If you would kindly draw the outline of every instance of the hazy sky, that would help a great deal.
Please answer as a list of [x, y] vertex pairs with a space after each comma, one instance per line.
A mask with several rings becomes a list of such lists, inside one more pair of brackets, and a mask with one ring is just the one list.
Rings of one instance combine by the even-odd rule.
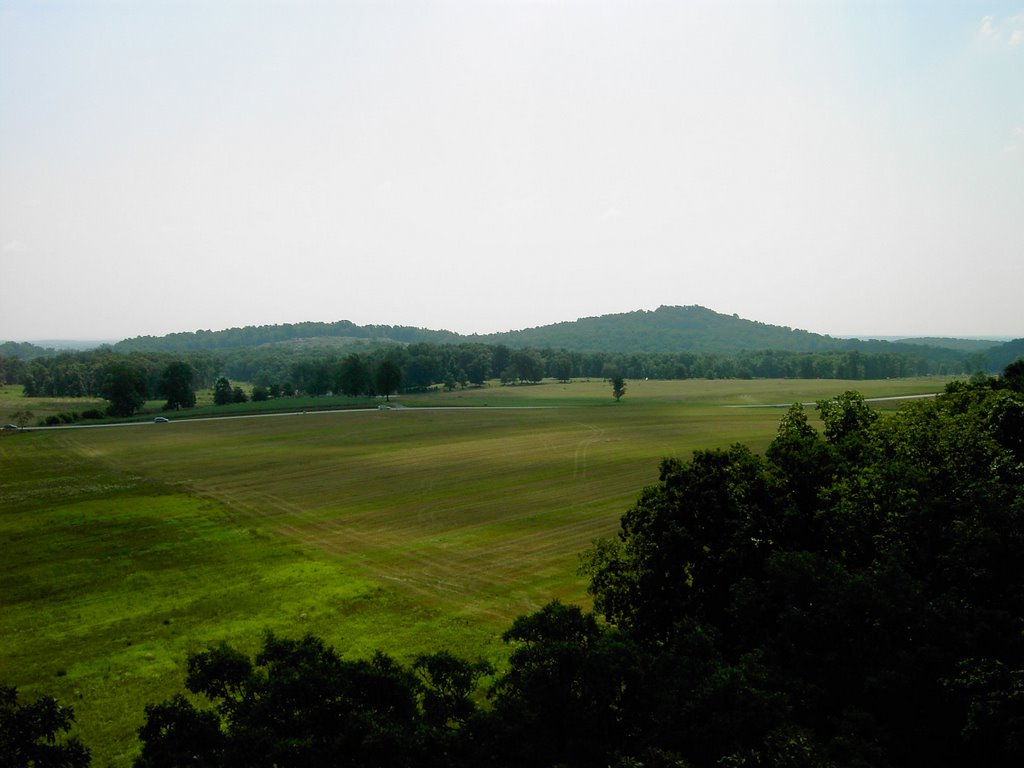
[[477, 333], [513, 329], [602, 314], [693, 303], [760, 321], [834, 334], [1024, 335], [1024, 0], [1012, 2], [701, 2], [470, 0], [460, 2], [0, 1], [0, 339], [106, 338], [310, 320], [410, 325]]

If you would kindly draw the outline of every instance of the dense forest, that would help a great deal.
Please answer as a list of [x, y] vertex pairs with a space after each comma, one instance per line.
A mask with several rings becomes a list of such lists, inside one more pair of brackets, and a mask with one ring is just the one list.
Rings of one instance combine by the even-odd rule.
[[[136, 768], [183, 766], [635, 766], [836, 768], [840, 766], [1019, 766], [1024, 760], [1024, 364], [1021, 360], [997, 376], [952, 383], [943, 395], [882, 416], [853, 391], [818, 403], [824, 433], [813, 429], [802, 406], [791, 407], [763, 457], [740, 445], [662, 462], [659, 483], [645, 489], [622, 518], [619, 536], [598, 542], [580, 559], [594, 598], [595, 614], [556, 602], [516, 620], [503, 636], [511, 654], [503, 670], [439, 650], [404, 665], [386, 655], [347, 660], [315, 637], [268, 637], [253, 659], [224, 644], [190, 655], [184, 693], [146, 707]], [[47, 698], [22, 703], [10, 687], [0, 691], [0, 763], [29, 766], [23, 755], [36, 754], [37, 764], [87, 765], [88, 754], [80, 741], [55, 738], [70, 727], [72, 713]]]

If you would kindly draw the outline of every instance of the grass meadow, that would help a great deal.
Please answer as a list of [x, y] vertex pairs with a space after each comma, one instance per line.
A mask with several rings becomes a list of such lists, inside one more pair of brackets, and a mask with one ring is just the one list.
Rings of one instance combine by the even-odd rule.
[[[434, 392], [396, 398], [390, 410], [309, 411], [253, 418], [186, 420], [106, 428], [35, 430], [0, 435], [0, 682], [17, 685], [27, 698], [46, 692], [75, 708], [80, 733], [98, 766], [130, 764], [144, 706], [182, 689], [187, 654], [222, 640], [252, 652], [268, 629], [292, 637], [309, 631], [322, 636], [347, 656], [364, 657], [377, 648], [401, 659], [442, 648], [501, 664], [506, 652], [499, 637], [514, 617], [555, 599], [588, 605], [584, 580], [576, 574], [579, 555], [595, 538], [614, 534], [620, 517], [644, 486], [656, 482], [660, 458], [742, 442], [762, 451], [776, 431], [781, 409], [728, 407], [811, 401], [856, 388], [869, 398], [941, 391], [944, 382], [933, 378], [869, 382], [816, 381], [629, 381], [626, 396], [615, 404], [608, 383], [594, 381]], [[0, 392], [0, 413], [43, 404], [30, 403]]]

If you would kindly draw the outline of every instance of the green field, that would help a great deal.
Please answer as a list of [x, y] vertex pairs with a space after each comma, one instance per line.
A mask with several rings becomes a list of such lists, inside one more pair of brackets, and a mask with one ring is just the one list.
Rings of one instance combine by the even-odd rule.
[[[944, 381], [920, 379], [870, 382], [812, 381], [630, 381], [623, 401], [615, 404], [604, 381], [488, 388], [396, 398], [397, 409], [330, 412], [0, 434], [0, 681], [18, 686], [27, 697], [49, 692], [76, 709], [81, 734], [99, 765], [127, 765], [135, 749], [134, 731], [142, 721], [143, 705], [181, 689], [186, 654], [222, 639], [251, 652], [265, 631], [320, 634], [346, 655], [365, 656], [378, 648], [405, 660], [419, 652], [446, 647], [467, 656], [482, 655], [499, 664], [505, 652], [499, 636], [513, 618], [554, 598], [586, 604], [585, 581], [576, 574], [578, 554], [596, 537], [610, 535], [642, 487], [657, 480], [659, 459], [742, 441], [761, 451], [773, 437], [782, 410], [728, 406], [811, 401], [855, 388], [870, 397], [936, 392]], [[24, 398], [0, 396], [0, 413], [26, 405]]]

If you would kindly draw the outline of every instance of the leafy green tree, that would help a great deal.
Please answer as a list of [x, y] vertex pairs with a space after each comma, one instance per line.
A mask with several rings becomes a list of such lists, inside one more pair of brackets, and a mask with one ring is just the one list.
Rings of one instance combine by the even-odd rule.
[[188, 689], [213, 701], [213, 710], [200, 710], [180, 696], [147, 709], [147, 719], [139, 733], [143, 741], [142, 755], [134, 764], [139, 768], [178, 765], [217, 765], [265, 767], [278, 766], [381, 766], [425, 764], [426, 747], [417, 704], [415, 675], [380, 653], [368, 661], [344, 661], [318, 638], [284, 639], [268, 634], [254, 662], [225, 644], [189, 657]]
[[102, 395], [108, 402], [107, 412], [114, 416], [131, 416], [144, 404], [147, 391], [146, 381], [139, 371], [127, 364], [117, 363], [110, 367], [104, 379], [102, 386]]
[[617, 403], [626, 392], [626, 384], [624, 378], [620, 375], [615, 375], [612, 380], [613, 396]]
[[162, 374], [160, 382], [160, 391], [168, 399], [162, 409], [167, 410], [175, 410], [194, 407], [196, 402], [196, 396], [193, 388], [194, 370], [186, 361], [175, 361], [167, 365]]
[[483, 386], [491, 375], [491, 355], [489, 351], [478, 351], [468, 362], [466, 368], [466, 374], [470, 382], [478, 386]]
[[62, 706], [52, 697], [42, 696], [31, 703], [19, 703], [17, 688], [0, 685], [0, 764], [6, 768], [84, 768], [90, 764], [90, 753], [77, 737], [62, 738], [62, 734], [69, 733], [74, 721], [74, 713], [71, 708]]
[[269, 393], [268, 388], [262, 385], [254, 385], [252, 392], [252, 398], [253, 402], [258, 402], [267, 401], [269, 398]]
[[290, 365], [290, 373], [297, 389], [311, 395], [318, 396], [325, 394], [333, 388], [335, 378], [333, 361], [322, 357], [310, 360], [301, 360]]
[[514, 350], [511, 355], [511, 368], [514, 373], [514, 377], [527, 382], [538, 382], [542, 380], [544, 373], [544, 360], [536, 350], [530, 349]]
[[1024, 393], [1024, 358], [1015, 361], [1007, 365], [1002, 373], [1001, 380], [1007, 387], [1013, 391], [1020, 393]]
[[243, 403], [248, 402], [249, 398], [245, 391], [239, 386], [235, 386], [232, 391], [232, 402], [237, 403]]
[[221, 730], [221, 719], [215, 712], [200, 710], [180, 693], [171, 699], [158, 704], [150, 704], [145, 707], [145, 721], [138, 733], [142, 745], [141, 752], [134, 762], [135, 768], [202, 768], [223, 765], [226, 740]]
[[859, 393], [848, 391], [843, 394], [827, 400], [818, 401], [817, 406], [823, 423], [826, 440], [839, 448], [840, 452], [848, 457], [856, 457], [868, 436], [868, 430], [879, 415], [869, 407]]
[[503, 344], [498, 344], [490, 349], [490, 361], [489, 365], [490, 371], [490, 375], [496, 377], [503, 377], [506, 371], [511, 368], [512, 358], [512, 350], [507, 346]]
[[466, 723], [478, 710], [472, 697], [482, 676], [494, 674], [493, 666], [485, 661], [468, 662], [445, 651], [438, 652], [418, 656], [413, 663], [413, 671], [420, 677], [421, 704], [425, 719], [433, 728], [452, 729]]
[[551, 375], [561, 382], [567, 382], [572, 378], [573, 372], [573, 363], [572, 356], [567, 352], [563, 351], [555, 355], [551, 361]]
[[826, 443], [809, 422], [803, 406], [799, 403], [794, 403], [780, 421], [776, 437], [765, 452], [780, 508], [778, 523], [785, 531], [790, 540], [796, 542], [813, 529], [808, 519], [816, 513], [819, 502], [818, 495], [821, 488], [827, 486], [839, 468], [835, 449]]
[[575, 766], [609, 765], [615, 752], [628, 746], [634, 708], [633, 696], [638, 692], [642, 654], [622, 633], [599, 626], [593, 615], [555, 601], [533, 614], [518, 617], [502, 638], [512, 646], [508, 671], [496, 681], [491, 695], [494, 699], [493, 740], [488, 762], [500, 765], [552, 765]]
[[393, 361], [386, 359], [378, 366], [375, 377], [376, 391], [378, 395], [383, 394], [388, 401], [390, 398], [390, 394], [396, 392], [401, 384], [402, 378], [402, 374], [399, 368]]
[[731, 580], [757, 572], [752, 569], [762, 557], [758, 541], [770, 539], [773, 517], [762, 459], [740, 444], [725, 450], [696, 451], [690, 463], [668, 458], [662, 462], [659, 485], [645, 489], [635, 505], [622, 517], [619, 539], [603, 541], [585, 557], [585, 570], [590, 574], [596, 607], [607, 619], [649, 641], [663, 641], [670, 635], [677, 619], [697, 611], [704, 618], [719, 618], [727, 610]]
[[225, 405], [232, 402], [232, 388], [229, 380], [225, 377], [219, 377], [214, 385], [213, 396], [215, 405]]
[[340, 392], [349, 397], [359, 397], [366, 393], [369, 380], [369, 371], [366, 364], [360, 355], [354, 353], [346, 356], [342, 362], [340, 368], [337, 387]]

